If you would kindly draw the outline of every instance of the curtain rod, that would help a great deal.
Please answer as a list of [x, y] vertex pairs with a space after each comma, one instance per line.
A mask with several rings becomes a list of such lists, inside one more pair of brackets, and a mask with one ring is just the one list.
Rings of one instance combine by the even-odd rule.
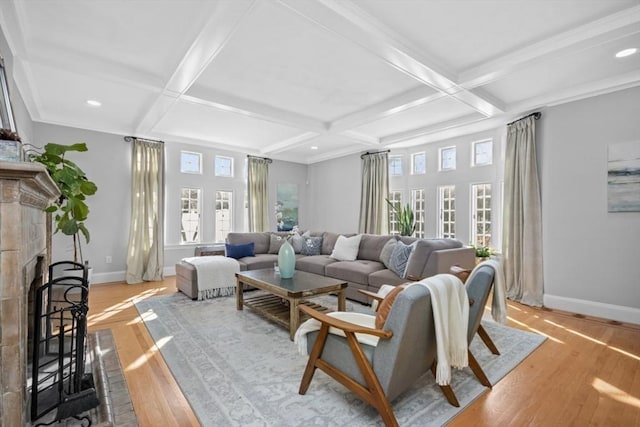
[[272, 163], [273, 161], [272, 159], [264, 157], [261, 157], [257, 156], [247, 155], [247, 158], [251, 158], [260, 159], [267, 161], [267, 163]]
[[384, 153], [388, 153], [391, 151], [388, 149], [386, 150], [385, 150], [374, 152], [370, 152], [368, 151], [364, 153], [360, 156], [362, 160], [365, 156], [376, 154]]
[[164, 141], [159, 140], [155, 140], [146, 138], [140, 138], [133, 136], [125, 136], [124, 139], [127, 142], [133, 142], [134, 140], [138, 140], [138, 139], [157, 143], [164, 144]]
[[527, 118], [533, 116], [535, 120], [536, 120], [540, 119], [541, 115], [541, 112], [534, 112], [518, 119], [507, 124], [507, 126], [511, 125], [519, 121]]

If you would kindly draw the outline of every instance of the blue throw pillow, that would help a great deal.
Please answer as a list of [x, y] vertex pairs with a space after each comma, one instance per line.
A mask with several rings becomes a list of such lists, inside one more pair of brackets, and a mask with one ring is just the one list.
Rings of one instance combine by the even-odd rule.
[[389, 266], [388, 268], [401, 278], [406, 278], [406, 274], [408, 262], [415, 245], [407, 245], [400, 241], [398, 241], [393, 249], [389, 262]]
[[305, 237], [303, 242], [300, 254], [309, 256], [316, 255], [320, 255], [321, 251], [322, 241], [322, 237]]
[[254, 247], [255, 246], [254, 242], [249, 242], [251, 243], [232, 245], [234, 244], [225, 244], [226, 256], [237, 259], [249, 256], [255, 256]]

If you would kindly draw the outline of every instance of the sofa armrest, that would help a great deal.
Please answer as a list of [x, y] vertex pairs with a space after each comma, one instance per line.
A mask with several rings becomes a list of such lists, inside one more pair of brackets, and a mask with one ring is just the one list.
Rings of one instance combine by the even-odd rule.
[[444, 249], [431, 252], [423, 270], [422, 277], [430, 277], [437, 274], [450, 273], [450, 268], [455, 265], [467, 269], [473, 269], [475, 265], [475, 249], [468, 247], [462, 247], [464, 248]]

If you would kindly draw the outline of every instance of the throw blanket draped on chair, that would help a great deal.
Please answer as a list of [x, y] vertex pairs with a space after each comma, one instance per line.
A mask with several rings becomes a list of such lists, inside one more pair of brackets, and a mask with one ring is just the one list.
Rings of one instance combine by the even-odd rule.
[[409, 286], [426, 286], [430, 291], [434, 317], [434, 323], [436, 336], [437, 352], [436, 382], [440, 385], [449, 385], [451, 378], [451, 367], [462, 368], [468, 366], [468, 350], [467, 335], [469, 312], [469, 303], [465, 287], [461, 280], [450, 274], [441, 274], [421, 280]]
[[[321, 323], [314, 319], [309, 319], [301, 324], [294, 337], [294, 343], [296, 344], [298, 351], [301, 355], [308, 355], [307, 348], [307, 334], [311, 332], [320, 330]], [[326, 314], [329, 316], [334, 317], [343, 321], [371, 328], [375, 328], [375, 316], [360, 313], [348, 312], [331, 312]], [[356, 339], [361, 343], [376, 346], [378, 342], [379, 338], [375, 336], [360, 333], [356, 333]], [[344, 331], [331, 327], [328, 332], [336, 335], [345, 336]]]
[[505, 324], [507, 316], [505, 283], [504, 274], [502, 267], [498, 261], [491, 259], [477, 265], [470, 275], [469, 277], [481, 266], [489, 266], [493, 268], [495, 272], [494, 279], [491, 312], [493, 319], [500, 324]]
[[203, 257], [196, 257], [184, 258], [183, 261], [193, 265], [196, 269], [198, 284], [198, 300], [208, 299], [223, 296], [234, 295], [236, 286], [235, 279], [235, 273], [240, 271], [238, 262], [234, 259], [220, 256], [205, 256]]

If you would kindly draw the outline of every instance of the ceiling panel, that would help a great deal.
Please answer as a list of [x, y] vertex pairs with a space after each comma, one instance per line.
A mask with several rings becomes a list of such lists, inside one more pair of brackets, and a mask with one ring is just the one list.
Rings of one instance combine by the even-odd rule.
[[184, 101], [178, 101], [153, 130], [160, 133], [220, 143], [241, 148], [247, 148], [260, 149], [267, 146], [298, 135], [303, 132], [297, 129], [224, 111], [211, 107]]
[[407, 39], [429, 58], [433, 59], [449, 70], [458, 73], [477, 65], [570, 29], [574, 27], [638, 4], [637, 0], [590, 1], [578, 0], [494, 0], [462, 1], [368, 0], [356, 2], [358, 6], [375, 17], [386, 26], [393, 29]]
[[369, 54], [357, 46], [330, 33], [302, 18], [291, 11], [271, 2], [260, 2], [250, 16], [245, 20], [229, 42], [198, 80], [198, 85], [262, 103], [325, 121], [332, 120], [415, 87], [416, 81]]
[[508, 103], [513, 103], [544, 94], [621, 75], [630, 72], [640, 70], [640, 55], [637, 54], [626, 58], [615, 58], [615, 53], [626, 48], [636, 46], [640, 47], [640, 33], [633, 36], [606, 42], [591, 48], [578, 51], [565, 56], [551, 58], [547, 60], [517, 71], [500, 80], [482, 87], [486, 90], [499, 97]]
[[26, 16], [28, 21], [24, 27], [25, 36], [29, 47], [35, 51], [46, 49], [72, 50], [84, 55], [86, 59], [95, 58], [112, 61], [168, 79], [210, 14], [215, 13], [217, 1], [185, 1], [179, 2], [164, 0], [150, 2], [117, 0], [103, 1], [69, 0], [59, 1], [37, 0], [16, 3], [21, 16]]
[[[97, 79], [91, 76], [65, 71], [42, 65], [33, 65], [29, 67], [32, 85], [31, 89], [39, 103], [39, 116], [42, 121], [103, 131], [108, 130], [117, 133], [131, 133], [136, 127], [140, 112], [148, 108], [157, 95], [157, 92]], [[101, 100], [103, 105], [99, 108], [87, 106], [86, 101], [90, 99]]]
[[451, 97], [446, 96], [429, 103], [409, 109], [405, 111], [357, 128], [354, 130], [357, 132], [380, 138], [385, 136], [423, 127], [431, 126], [439, 122], [444, 122], [461, 117], [472, 115], [478, 119], [484, 117], [470, 107]]

